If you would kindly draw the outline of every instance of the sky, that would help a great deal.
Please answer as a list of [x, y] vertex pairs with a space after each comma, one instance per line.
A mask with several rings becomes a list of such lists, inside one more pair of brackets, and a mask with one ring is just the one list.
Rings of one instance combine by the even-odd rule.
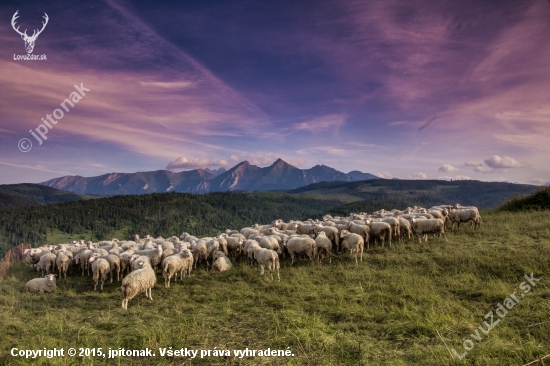
[[[360, 0], [196, 1], [100, 1], [73, 2], [63, 1], [1, 1], [0, 13], [0, 184], [41, 182], [64, 175], [96, 176], [104, 173], [230, 167], [244, 160], [266, 167], [279, 158], [304, 170], [320, 163], [345, 172], [359, 170], [386, 178], [415, 179], [470, 179], [543, 185], [550, 180], [550, 0], [500, 1], [364, 1]], [[48, 22], [36, 40], [32, 55], [46, 55], [46, 60], [21, 60], [27, 53], [24, 41], [10, 23], [17, 10], [16, 28], [30, 36], [41, 28], [47, 14]]]

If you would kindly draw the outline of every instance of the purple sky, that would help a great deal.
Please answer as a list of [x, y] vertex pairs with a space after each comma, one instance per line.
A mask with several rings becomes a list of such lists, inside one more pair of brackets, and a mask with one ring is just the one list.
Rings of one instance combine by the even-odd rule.
[[[542, 185], [550, 179], [550, 1], [290, 1], [267, 2], [249, 1], [197, 1], [131, 2], [3, 1], [0, 7], [0, 183], [38, 182], [64, 175], [91, 176], [114, 172], [230, 167], [245, 159], [262, 167], [279, 157], [302, 169], [321, 163], [343, 171], [358, 170], [389, 178], [505, 180]], [[30, 133], [82, 83], [91, 90], [52, 127], [41, 146]], [[47, 61], [14, 60], [14, 55], [26, 55], [24, 43], [9, 23], [18, 9], [20, 31], [39, 29], [46, 11], [50, 21], [35, 42], [34, 55], [47, 54]], [[29, 152], [20, 152], [17, 142], [26, 137], [34, 144]]]

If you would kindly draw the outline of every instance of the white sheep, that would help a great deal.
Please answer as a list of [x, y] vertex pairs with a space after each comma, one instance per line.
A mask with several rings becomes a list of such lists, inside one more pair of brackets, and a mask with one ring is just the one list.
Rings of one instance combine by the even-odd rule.
[[122, 281], [121, 291], [122, 293], [122, 308], [127, 310], [128, 302], [134, 297], [140, 293], [145, 292], [147, 298], [152, 299], [152, 289], [156, 282], [156, 276], [154, 271], [148, 261], [140, 261], [138, 264], [142, 267], [129, 273]]
[[215, 270], [221, 272], [228, 271], [232, 269], [232, 264], [230, 260], [225, 254], [223, 251], [217, 251], [214, 255], [213, 259], [212, 270]]
[[181, 271], [183, 267], [187, 268], [188, 262], [184, 259], [192, 255], [188, 249], [185, 249], [175, 254], [164, 258], [162, 265], [163, 271], [163, 276], [165, 280], [165, 287], [170, 289], [170, 282], [173, 275], [176, 274], [175, 281], [177, 278], [177, 273]]
[[362, 236], [358, 234], [352, 233], [346, 230], [343, 230], [340, 235], [341, 238], [344, 239], [341, 244], [343, 253], [346, 249], [350, 251], [350, 255], [355, 254], [355, 258], [356, 264], [358, 264], [357, 253], [360, 253], [360, 261], [362, 261], [362, 256], [364, 248], [364, 240]]
[[57, 254], [56, 262], [57, 267], [58, 269], [60, 279], [63, 276], [66, 280], [66, 276], [71, 260], [69, 256], [63, 252], [61, 252]]
[[306, 235], [290, 237], [285, 244], [286, 249], [290, 255], [292, 260], [291, 265], [294, 265], [296, 254], [304, 254], [308, 256], [312, 263], [317, 254], [317, 247], [314, 239]]
[[329, 263], [331, 263], [332, 253], [332, 242], [327, 236], [325, 231], [318, 231], [316, 239], [315, 237], [315, 241], [317, 248], [317, 252], [319, 263], [321, 263], [321, 261], [325, 254], [327, 255], [329, 259]]
[[444, 229], [444, 222], [440, 219], [427, 219], [421, 220], [417, 218], [412, 218], [411, 225], [414, 232], [418, 237], [421, 244], [423, 236], [425, 238], [425, 242], [427, 242], [427, 234], [438, 234], [440, 239], [442, 234], [447, 242], [448, 241], [445, 234]]
[[339, 233], [337, 228], [333, 226], [324, 226], [316, 224], [314, 230], [317, 235], [320, 231], [325, 232], [327, 238], [334, 244], [337, 251], [338, 251], [340, 243], [339, 242]]
[[481, 221], [481, 217], [477, 208], [475, 207], [470, 207], [466, 208], [452, 208], [448, 214], [448, 218], [452, 221], [452, 229], [454, 229], [456, 223], [460, 230], [460, 224], [464, 222], [471, 222], [474, 230], [480, 226]]
[[372, 222], [368, 219], [367, 224], [370, 228], [370, 235], [375, 245], [380, 242], [384, 247], [384, 242], [387, 237], [389, 242], [389, 247], [391, 247], [392, 235], [392, 228], [390, 224], [383, 222]]
[[56, 289], [56, 283], [55, 274], [49, 274], [44, 277], [33, 279], [27, 282], [25, 288], [30, 292], [35, 292], [39, 293], [48, 292], [54, 292]]
[[92, 263], [91, 268], [92, 266], [93, 280], [95, 281], [94, 290], [95, 292], [97, 289], [98, 281], [101, 280], [101, 284], [100, 289], [103, 290], [103, 286], [107, 275], [110, 271], [110, 267], [109, 263], [106, 259], [93, 256], [92, 255], [88, 261]]
[[263, 276], [265, 272], [263, 267], [267, 267], [270, 271], [271, 277], [272, 282], [273, 280], [273, 272], [276, 271], [277, 273], [278, 281], [280, 281], [280, 277], [279, 273], [280, 267], [279, 258], [277, 252], [267, 249], [258, 247], [254, 247], [254, 257], [260, 265], [261, 269], [260, 275]]
[[52, 253], [48, 252], [41, 256], [39, 261], [36, 267], [37, 271], [41, 271], [41, 275], [44, 276], [44, 272], [46, 272], [46, 274], [50, 274], [50, 271], [55, 271], [56, 255]]
[[163, 250], [161, 245], [156, 248], [144, 250], [136, 251], [135, 254], [146, 256], [148, 257], [151, 265], [154, 270], [157, 270], [158, 265], [161, 263], [162, 254]]

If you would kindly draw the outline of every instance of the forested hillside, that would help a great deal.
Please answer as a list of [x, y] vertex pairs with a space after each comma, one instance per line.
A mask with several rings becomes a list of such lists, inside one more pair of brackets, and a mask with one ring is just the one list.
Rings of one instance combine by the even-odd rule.
[[494, 207], [513, 196], [529, 195], [539, 187], [532, 185], [528, 185], [497, 182], [483, 182], [472, 180], [446, 181], [440, 180], [395, 180], [380, 179], [367, 181], [349, 182], [324, 182], [303, 187], [288, 192], [315, 197], [337, 197], [349, 204], [334, 212], [340, 214], [352, 211], [370, 211], [385, 207], [405, 207], [413, 205], [429, 206], [442, 203], [451, 204], [460, 203], [464, 205], [473, 205], [482, 209]]
[[490, 183], [475, 181], [446, 182], [442, 181], [371, 180], [356, 182], [334, 182], [315, 184], [286, 193], [276, 192], [248, 193], [240, 192], [210, 193], [201, 195], [184, 193], [165, 193], [141, 195], [126, 195], [42, 206], [0, 209], [0, 248], [3, 252], [19, 243], [27, 243], [35, 246], [47, 243], [55, 244], [68, 240], [82, 239], [91, 240], [109, 239], [115, 236], [121, 239], [129, 239], [135, 234], [146, 234], [167, 236], [178, 235], [185, 231], [197, 236], [214, 235], [228, 228], [237, 229], [257, 223], [269, 223], [276, 219], [299, 220], [310, 218], [321, 218], [323, 214], [347, 215], [351, 212], [370, 212], [383, 208], [390, 209], [418, 205], [429, 207], [439, 204], [455, 204], [474, 205], [482, 208], [493, 207], [509, 197], [528, 194], [538, 187], [533, 186], [503, 183]]
[[125, 236], [118, 239], [129, 239], [135, 233], [167, 236], [178, 235], [185, 231], [198, 235], [212, 235], [229, 228], [239, 228], [258, 223], [270, 222], [278, 218], [289, 220], [320, 216], [341, 203], [337, 200], [327, 200], [277, 193], [264, 193], [254, 194], [229, 192], [198, 195], [179, 193], [170, 193], [135, 196], [121, 196], [45, 206], [4, 210], [0, 210], [0, 232], [2, 251], [8, 249], [23, 242], [38, 245], [51, 242], [48, 233], [53, 229], [61, 231], [86, 240], [95, 240], [107, 238], [116, 231], [124, 230]]

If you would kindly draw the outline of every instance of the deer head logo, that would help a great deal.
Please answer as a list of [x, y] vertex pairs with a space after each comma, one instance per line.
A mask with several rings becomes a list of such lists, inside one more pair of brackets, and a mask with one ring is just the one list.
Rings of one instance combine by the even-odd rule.
[[43, 26], [40, 31], [34, 30], [33, 35], [29, 37], [26, 33], [26, 29], [24, 32], [19, 31], [19, 26], [15, 27], [16, 20], [19, 16], [18, 15], [18, 10], [13, 16], [11, 23], [14, 30], [21, 36], [25, 43], [25, 47], [28, 54], [32, 53], [34, 48], [35, 42], [37, 38], [47, 25], [49, 19], [46, 13], [44, 17], [46, 22], [42, 22]]

